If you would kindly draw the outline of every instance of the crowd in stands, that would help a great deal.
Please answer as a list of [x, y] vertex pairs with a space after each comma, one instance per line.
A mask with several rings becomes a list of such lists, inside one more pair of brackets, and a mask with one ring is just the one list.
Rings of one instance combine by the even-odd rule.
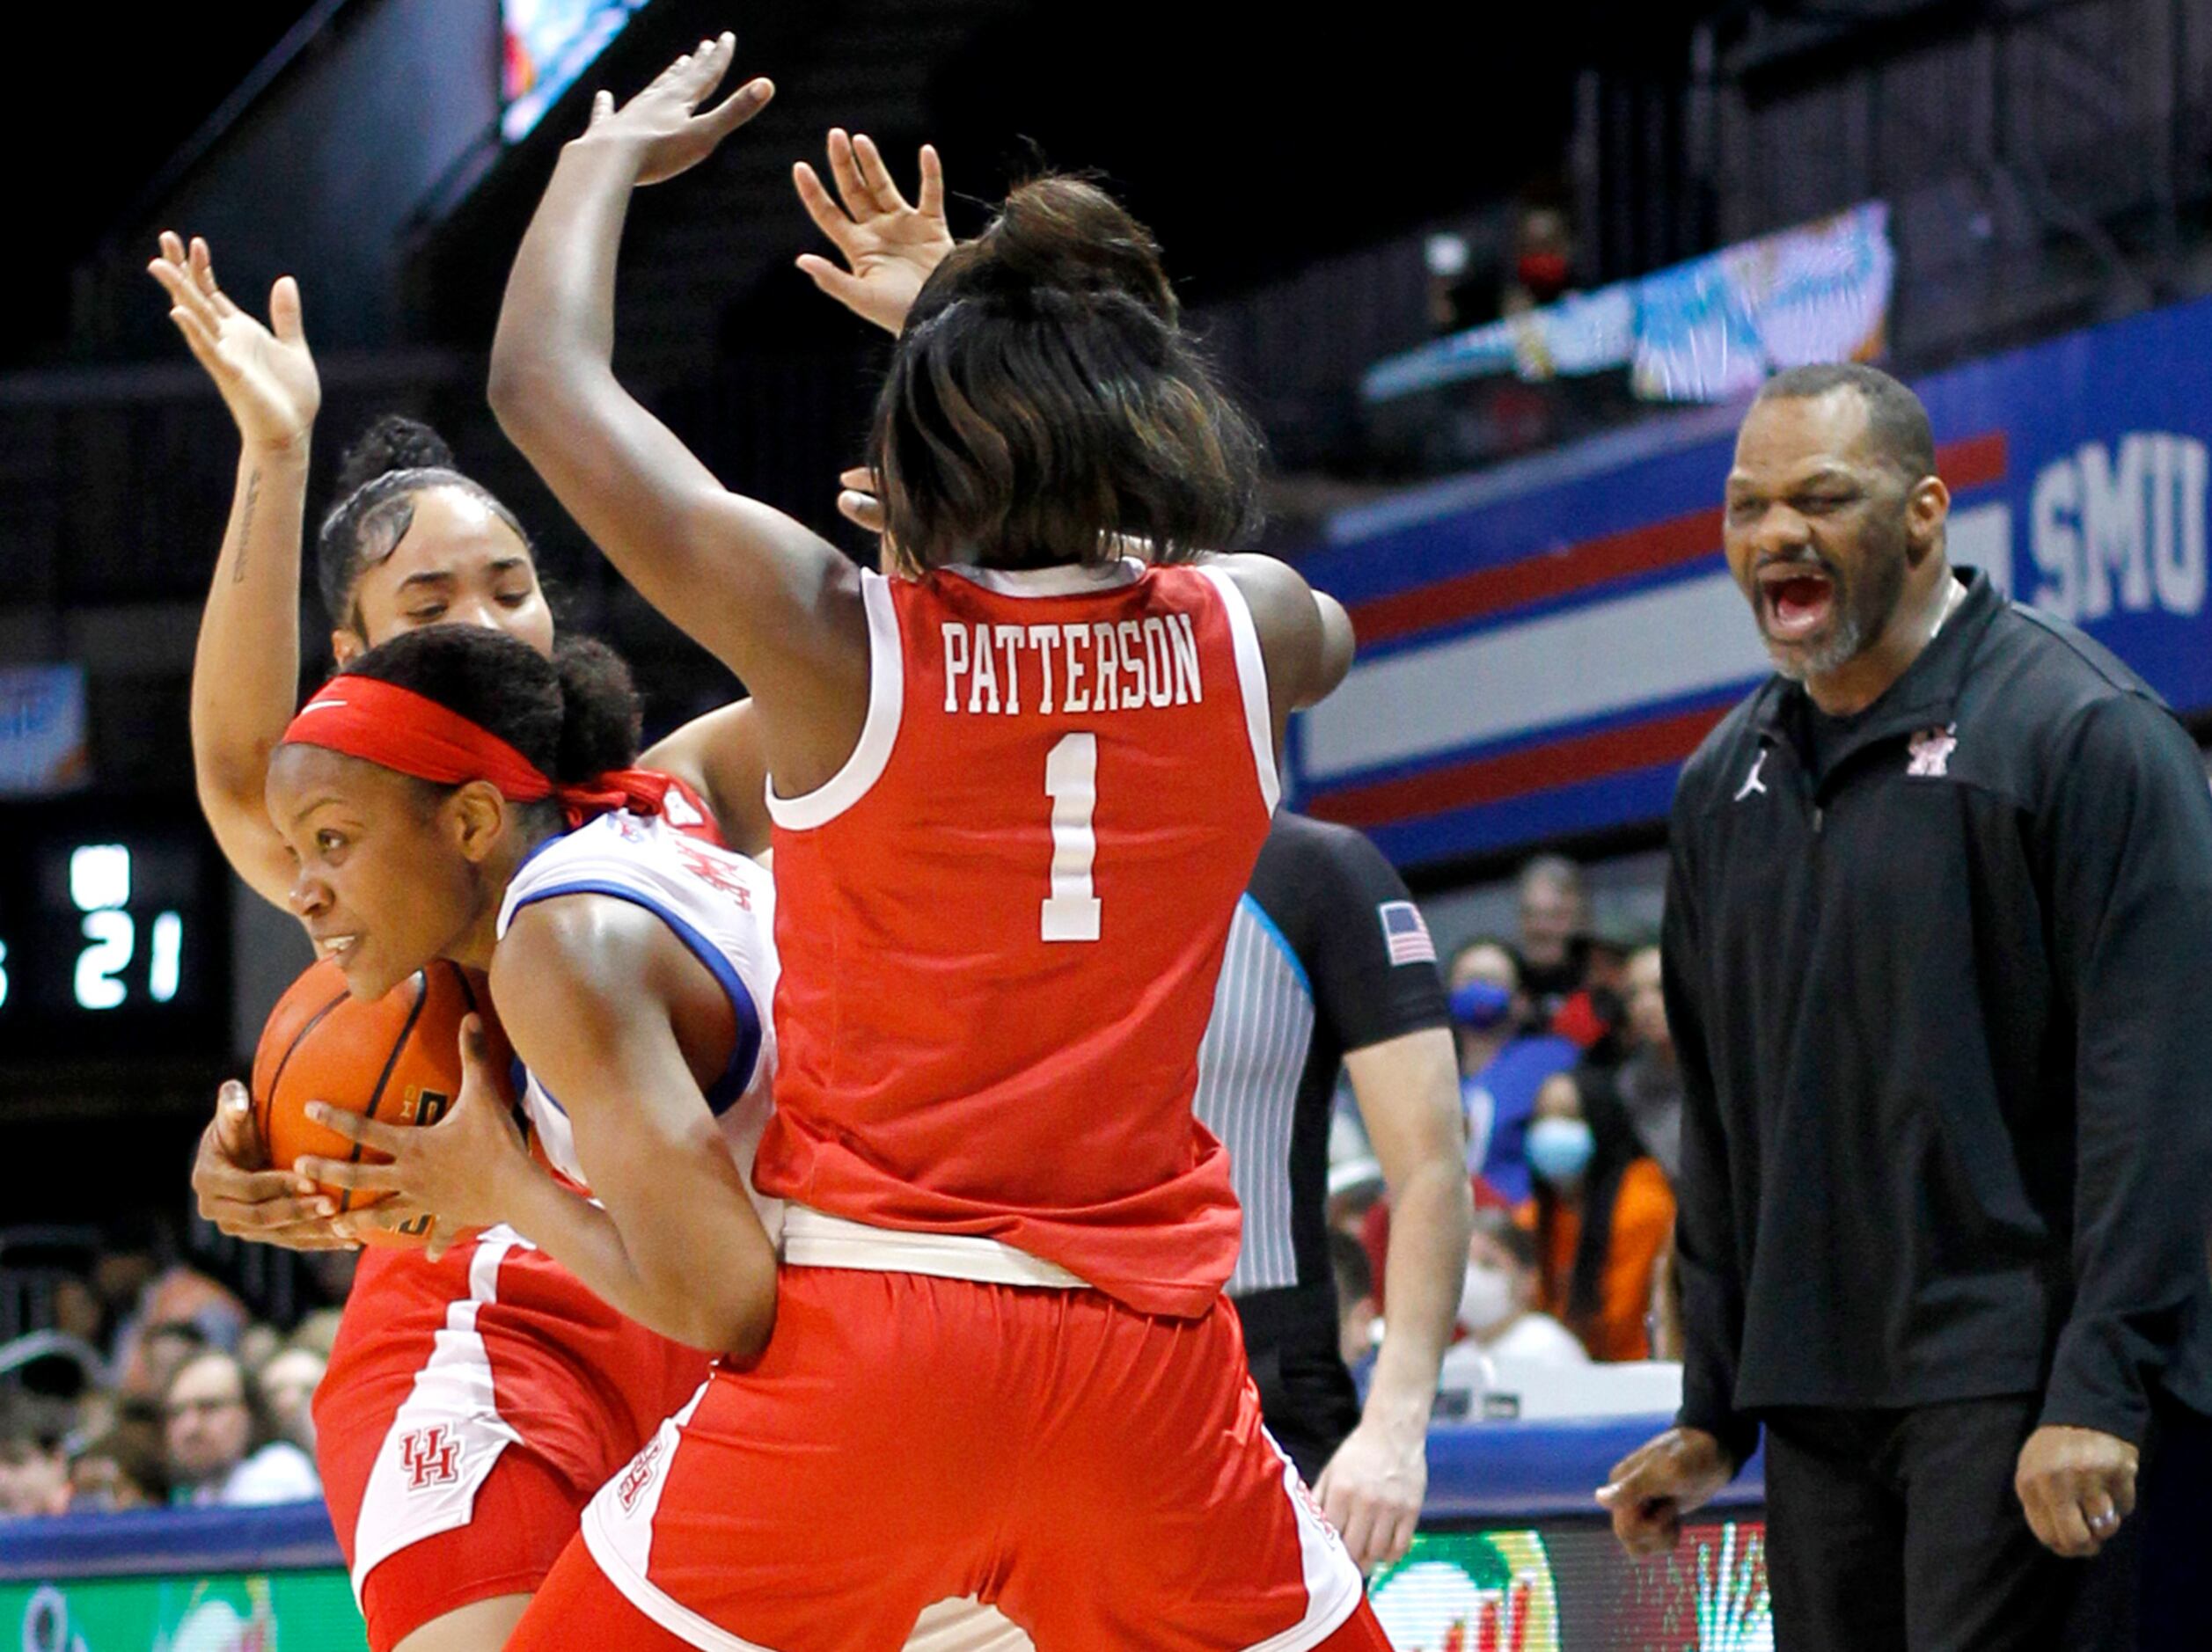
[[[1459, 1313], [1460, 1339], [1447, 1356], [1442, 1387], [1480, 1391], [1497, 1368], [1624, 1363], [1670, 1357], [1677, 1348], [1671, 1302], [1671, 1264], [1682, 1092], [1667, 1027], [1655, 937], [1594, 923], [1579, 868], [1561, 856], [1542, 856], [1524, 867], [1518, 883], [1518, 934], [1476, 937], [1459, 947], [1446, 966], [1469, 1129], [1470, 1180], [1477, 1211]], [[1359, 1141], [1337, 1141], [1330, 1215], [1344, 1354], [1359, 1372], [1380, 1340], [1387, 1307], [1378, 1289], [1390, 1216], [1377, 1178], [1364, 1173]]]
[[42, 1267], [35, 1282], [44, 1327], [0, 1346], [0, 1518], [171, 1506], [236, 1506], [300, 1501], [321, 1495], [313, 1461], [312, 1396], [327, 1363], [339, 1315], [333, 1307], [309, 1312], [289, 1334], [253, 1318], [237, 1294], [178, 1256], [167, 1236], [150, 1229], [84, 1259], [82, 1267]]

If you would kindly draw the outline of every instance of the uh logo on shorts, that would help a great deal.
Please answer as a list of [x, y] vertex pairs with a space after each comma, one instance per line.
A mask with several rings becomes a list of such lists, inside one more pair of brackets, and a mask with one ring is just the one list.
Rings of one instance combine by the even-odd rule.
[[458, 1481], [461, 1442], [442, 1423], [407, 1433], [401, 1439], [401, 1457], [410, 1492]]
[[626, 1514], [634, 1512], [641, 1496], [650, 1484], [665, 1446], [665, 1436], [656, 1434], [637, 1455], [623, 1473], [617, 1487], [617, 1495]]

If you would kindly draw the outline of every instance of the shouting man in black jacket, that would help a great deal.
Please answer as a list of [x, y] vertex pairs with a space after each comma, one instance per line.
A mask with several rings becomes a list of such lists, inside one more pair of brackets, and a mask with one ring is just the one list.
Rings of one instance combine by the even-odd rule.
[[[1725, 547], [1779, 672], [1720, 724], [1684, 770], [1673, 810], [1665, 990], [1686, 1090], [1678, 1256], [1688, 1344], [1681, 1424], [1622, 1462], [1600, 1495], [1631, 1549], [1670, 1544], [1681, 1518], [1733, 1476], [1766, 1427], [1769, 1579], [1782, 1648], [2046, 1648], [2135, 1644], [2132, 1590], [2091, 1581], [2132, 1562], [2138, 1458], [2144, 1443], [2202, 1437], [2212, 1406], [2212, 1306], [2205, 1248], [2212, 1204], [2212, 1066], [2203, 1059], [2203, 987], [2212, 977], [2212, 800], [2196, 748], [2149, 687], [2098, 644], [1947, 565], [1945, 491], [1925, 412], [1909, 389], [1867, 367], [1799, 368], [1771, 380], [1744, 420], [1725, 492]], [[2098, 1597], [2093, 1636], [2067, 1626], [2086, 1587]]]

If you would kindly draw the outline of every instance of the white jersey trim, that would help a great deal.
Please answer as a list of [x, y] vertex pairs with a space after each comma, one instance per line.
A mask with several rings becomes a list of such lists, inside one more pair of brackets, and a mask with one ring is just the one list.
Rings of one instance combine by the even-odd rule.
[[[500, 1414], [494, 1373], [477, 1320], [481, 1306], [496, 1302], [499, 1269], [511, 1251], [530, 1246], [512, 1229], [500, 1225], [484, 1232], [469, 1261], [469, 1296], [450, 1302], [428, 1358], [416, 1374], [409, 1394], [397, 1409], [371, 1467], [355, 1530], [355, 1557], [351, 1580], [357, 1604], [365, 1581], [378, 1564], [417, 1542], [471, 1524], [475, 1496], [507, 1445], [523, 1444], [522, 1435]], [[445, 1428], [458, 1456], [458, 1472], [450, 1481], [421, 1487], [411, 1486], [404, 1458], [406, 1436], [427, 1428]]]
[[1001, 569], [968, 564], [946, 565], [940, 571], [956, 575], [993, 593], [1022, 599], [1087, 595], [1133, 584], [1143, 574], [1146, 565], [1134, 556], [1124, 556], [1116, 563], [1065, 565], [1036, 569]]
[[1298, 1624], [1247, 1648], [1243, 1652], [1307, 1652], [1341, 1627], [1365, 1597], [1365, 1582], [1340, 1539], [1321, 1512], [1316, 1501], [1300, 1479], [1297, 1469], [1264, 1428], [1261, 1436], [1283, 1462], [1285, 1490], [1292, 1504], [1301, 1553], [1301, 1568], [1307, 1595], [1307, 1611]]
[[1089, 1289], [1088, 1283], [1067, 1269], [985, 1236], [884, 1229], [839, 1217], [795, 1203], [785, 1208], [781, 1259], [788, 1265], [911, 1274], [982, 1283], [1052, 1289]]
[[765, 784], [765, 804], [773, 822], [787, 830], [809, 830], [824, 825], [861, 800], [880, 778], [889, 762], [902, 720], [905, 668], [898, 619], [888, 581], [881, 574], [862, 571], [861, 581], [869, 634], [870, 662], [869, 702], [859, 742], [843, 765], [831, 779], [811, 792], [789, 800], [777, 795], [773, 773]]
[[1248, 734], [1263, 801], [1271, 816], [1280, 802], [1281, 788], [1272, 733], [1271, 704], [1263, 653], [1245, 597], [1229, 574], [1219, 567], [1201, 565], [1198, 570], [1213, 583], [1222, 600], [1228, 617], [1242, 698]]

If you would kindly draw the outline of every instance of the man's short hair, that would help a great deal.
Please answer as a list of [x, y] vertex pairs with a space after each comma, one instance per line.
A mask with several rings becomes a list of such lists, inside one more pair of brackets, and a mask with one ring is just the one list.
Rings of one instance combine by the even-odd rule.
[[1546, 853], [1533, 857], [1521, 866], [1516, 880], [1517, 890], [1523, 893], [1536, 884], [1549, 884], [1562, 889], [1580, 900], [1586, 894], [1584, 877], [1580, 866], [1569, 857], [1556, 853]]
[[1846, 387], [1860, 395], [1867, 410], [1869, 433], [1879, 453], [1914, 482], [1936, 473], [1935, 447], [1928, 412], [1916, 394], [1901, 381], [1877, 368], [1857, 362], [1808, 364], [1789, 369], [1769, 378], [1759, 391], [1754, 405], [1772, 400], [1815, 398]]

